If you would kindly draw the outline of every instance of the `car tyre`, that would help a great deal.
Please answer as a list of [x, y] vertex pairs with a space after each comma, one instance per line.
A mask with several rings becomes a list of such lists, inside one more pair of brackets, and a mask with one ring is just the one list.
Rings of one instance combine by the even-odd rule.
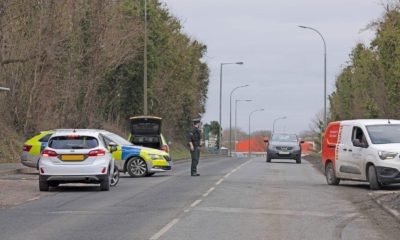
[[42, 191], [49, 191], [49, 183], [41, 176], [39, 176], [39, 190]]
[[50, 182], [47, 184], [51, 187], [58, 187], [59, 186], [59, 182]]
[[147, 174], [147, 165], [145, 161], [141, 158], [133, 158], [129, 160], [127, 164], [127, 171], [130, 176], [133, 177], [139, 178], [140, 177], [145, 177]]
[[114, 167], [114, 171], [111, 177], [110, 186], [116, 186], [119, 181], [120, 177], [120, 173], [117, 167], [115, 165]]
[[370, 189], [373, 190], [379, 190], [381, 187], [381, 185], [378, 180], [376, 172], [376, 169], [374, 165], [370, 165], [368, 168], [368, 180], [370, 185]]
[[271, 163], [271, 159], [268, 155], [267, 153], [266, 161], [267, 163]]
[[295, 159], [297, 164], [301, 164], [301, 156], [299, 156], [299, 157]]
[[326, 165], [325, 170], [325, 174], [328, 185], [338, 185], [340, 181], [340, 179], [336, 177], [336, 176], [333, 165], [331, 162], [328, 162]]
[[110, 187], [110, 174], [107, 174], [103, 180], [101, 180], [100, 185], [100, 190], [103, 191], [109, 191]]
[[154, 175], [156, 173], [148, 173], [147, 176], [150, 177]]

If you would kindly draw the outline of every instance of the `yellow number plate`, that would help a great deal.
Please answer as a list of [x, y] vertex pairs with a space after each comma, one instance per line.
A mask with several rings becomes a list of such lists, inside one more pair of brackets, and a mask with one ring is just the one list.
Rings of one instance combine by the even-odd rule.
[[61, 160], [66, 161], [83, 161], [84, 159], [84, 155], [62, 155], [61, 158]]

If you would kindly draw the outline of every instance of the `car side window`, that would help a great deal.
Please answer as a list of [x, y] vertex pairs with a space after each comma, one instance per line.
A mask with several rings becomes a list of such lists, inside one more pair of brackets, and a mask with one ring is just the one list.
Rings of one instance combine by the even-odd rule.
[[52, 136], [52, 134], [48, 134], [44, 136], [37, 141], [41, 142], [48, 142], [50, 137]]
[[113, 141], [107, 138], [108, 137], [103, 136], [102, 138], [104, 142], [106, 147], [108, 147], [110, 142], [111, 142]]
[[357, 141], [360, 143], [365, 146], [368, 145], [365, 135], [363, 131], [360, 127], [354, 127], [353, 129], [352, 138], [352, 142], [354, 146], [354, 142]]

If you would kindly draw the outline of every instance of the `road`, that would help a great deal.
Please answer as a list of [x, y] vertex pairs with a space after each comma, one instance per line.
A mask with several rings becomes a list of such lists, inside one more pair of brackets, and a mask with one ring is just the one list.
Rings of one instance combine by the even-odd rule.
[[368, 184], [348, 183], [338, 186], [327, 186], [324, 177], [306, 161], [299, 165], [289, 161], [277, 161], [267, 164], [263, 158], [243, 159], [216, 158], [201, 161], [199, 169], [201, 177], [190, 177], [189, 172], [189, 162], [176, 164], [173, 172], [137, 179], [123, 177], [118, 185], [109, 192], [100, 192], [96, 186], [79, 186], [67, 185], [52, 190], [55, 194], [8, 209], [0, 209], [0, 240], [90, 239], [96, 240], [139, 239], [227, 239], [231, 240], [240, 239], [396, 239], [400, 236], [399, 223], [374, 204], [368, 196]]

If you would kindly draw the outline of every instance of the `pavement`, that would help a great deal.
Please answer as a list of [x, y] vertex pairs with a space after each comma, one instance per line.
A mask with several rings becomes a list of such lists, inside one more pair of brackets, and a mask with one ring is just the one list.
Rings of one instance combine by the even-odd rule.
[[368, 197], [371, 192], [366, 183], [345, 182], [338, 186], [328, 186], [322, 174], [308, 161], [304, 161], [299, 165], [290, 160], [283, 160], [266, 163], [264, 158], [213, 158], [201, 160], [199, 168], [200, 177], [190, 177], [190, 163], [185, 161], [175, 165], [172, 172], [159, 174], [152, 177], [138, 178], [122, 177], [118, 185], [107, 192], [100, 192], [97, 185], [62, 185], [57, 188], [52, 188], [49, 194], [17, 206], [0, 209], [0, 239], [11, 240], [34, 239], [154, 239], [275, 239], [397, 239], [400, 234], [399, 222], [377, 205], [373, 199]]

